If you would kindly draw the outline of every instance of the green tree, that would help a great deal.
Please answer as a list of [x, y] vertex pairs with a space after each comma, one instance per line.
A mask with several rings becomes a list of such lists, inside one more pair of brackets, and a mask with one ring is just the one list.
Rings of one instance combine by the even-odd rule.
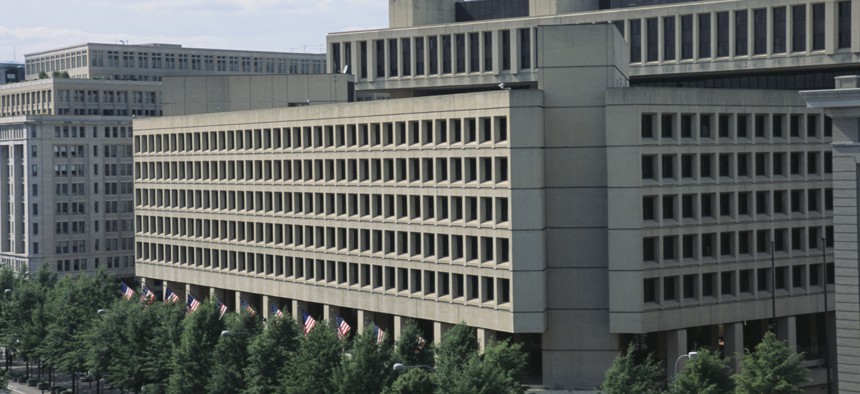
[[464, 369], [470, 359], [477, 355], [479, 349], [476, 335], [473, 329], [461, 324], [453, 327], [443, 336], [440, 344], [436, 352], [437, 357], [436, 366], [437, 373], [434, 376], [438, 388], [441, 392], [450, 393], [455, 388], [460, 386], [457, 382], [465, 372]]
[[261, 325], [258, 317], [242, 313], [229, 313], [224, 316], [225, 326], [231, 334], [221, 336], [216, 345], [212, 357], [212, 372], [207, 387], [207, 393], [214, 394], [233, 394], [238, 393], [246, 387], [245, 370], [248, 364], [248, 342], [260, 332]]
[[181, 339], [173, 354], [173, 366], [168, 383], [167, 392], [171, 394], [187, 394], [206, 393], [206, 386], [211, 374], [212, 359], [214, 350], [225, 324], [220, 318], [220, 313], [211, 301], [206, 301], [196, 311], [188, 316], [183, 322], [183, 329]]
[[49, 293], [45, 305], [45, 311], [48, 321], [44, 337], [39, 343], [38, 352], [48, 364], [64, 372], [75, 374], [86, 370], [86, 361], [88, 354], [87, 340], [88, 332], [98, 317], [96, 311], [110, 304], [116, 299], [118, 292], [116, 283], [101, 269], [93, 276], [64, 277]]
[[40, 71], [39, 74], [38, 78], [41, 79], [47, 79], [49, 77], [47, 73], [44, 71]]
[[357, 392], [362, 393], [381, 393], [388, 384], [392, 376], [391, 369], [391, 346], [386, 342], [377, 345], [377, 338], [373, 334], [373, 328], [368, 326], [362, 334], [355, 337], [347, 356], [344, 357], [339, 366], [334, 372], [333, 381], [335, 392], [345, 394]]
[[525, 371], [527, 363], [527, 355], [523, 352], [521, 344], [513, 344], [508, 340], [496, 342], [486, 348], [482, 357], [483, 364], [488, 368], [495, 370], [502, 371], [504, 378], [498, 382], [504, 384], [503, 388], [507, 388], [510, 391], [521, 391], [521, 384], [525, 378]]
[[183, 331], [183, 322], [186, 316], [186, 310], [183, 304], [165, 303], [153, 303], [146, 310], [154, 316], [150, 319], [153, 323], [150, 327], [152, 336], [147, 347], [140, 350], [144, 354], [143, 361], [143, 367], [149, 383], [144, 386], [144, 391], [148, 394], [165, 394], [167, 389], [166, 385], [173, 370], [173, 365], [169, 356], [173, 354], [180, 344]]
[[696, 358], [689, 360], [686, 366], [681, 373], [677, 375], [670, 388], [670, 393], [675, 394], [729, 394], [734, 393], [735, 385], [732, 379], [732, 372], [728, 364], [728, 360], [724, 359], [717, 352], [707, 349], [700, 349]]
[[741, 364], [741, 372], [735, 376], [738, 393], [774, 394], [779, 393], [798, 393], [802, 392], [799, 385], [809, 380], [809, 371], [802, 365], [803, 355], [795, 352], [783, 341], [779, 340], [773, 332], [767, 332], [762, 341], [755, 348], [755, 352], [747, 352], [743, 357]]
[[283, 366], [288, 365], [298, 347], [298, 329], [294, 320], [288, 316], [281, 318], [270, 316], [264, 331], [252, 339], [248, 351], [248, 365], [245, 370], [247, 386], [243, 391], [244, 394], [268, 394], [277, 392], [280, 388], [280, 373]]
[[285, 378], [284, 389], [287, 394], [319, 393], [333, 393], [335, 389], [331, 378], [341, 359], [341, 344], [335, 333], [334, 328], [326, 322], [320, 322], [309, 334], [299, 341], [299, 345], [296, 355], [288, 366], [284, 374]]
[[393, 362], [408, 365], [422, 365], [433, 366], [435, 362], [434, 352], [432, 344], [426, 341], [423, 334], [415, 322], [409, 320], [402, 328], [399, 340], [395, 343], [392, 356]]
[[433, 380], [433, 372], [422, 368], [410, 368], [400, 374], [384, 392], [387, 394], [432, 394], [436, 391], [436, 386]]
[[662, 367], [650, 354], [642, 363], [637, 363], [635, 359], [635, 350], [632, 343], [625, 353], [617, 356], [612, 365], [605, 373], [604, 380], [598, 391], [605, 394], [625, 394], [630, 393], [655, 394], [663, 392], [657, 387], [660, 380]]

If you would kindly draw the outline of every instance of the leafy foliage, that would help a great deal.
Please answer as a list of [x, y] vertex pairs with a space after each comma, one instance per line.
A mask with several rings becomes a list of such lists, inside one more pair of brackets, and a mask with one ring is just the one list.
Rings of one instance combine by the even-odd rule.
[[395, 343], [392, 356], [393, 362], [408, 365], [421, 365], [434, 366], [435, 360], [433, 346], [424, 339], [424, 335], [415, 322], [409, 320], [402, 326], [399, 340]]
[[391, 378], [391, 348], [387, 341], [377, 346], [377, 338], [373, 334], [373, 328], [368, 326], [362, 334], [355, 337], [349, 352], [349, 356], [345, 356], [340, 365], [335, 371], [333, 378], [333, 383], [335, 387], [335, 392], [345, 394], [357, 392], [362, 393], [381, 393], [388, 384]]
[[784, 342], [778, 339], [773, 332], [768, 332], [756, 347], [754, 352], [747, 352], [744, 356], [741, 363], [741, 372], [735, 376], [738, 393], [774, 394], [779, 393], [798, 393], [802, 392], [799, 385], [809, 380], [809, 371], [802, 365], [803, 355], [795, 352]]
[[220, 314], [212, 302], [205, 302], [193, 313], [184, 320], [182, 336], [179, 345], [173, 353], [173, 369], [168, 382], [167, 392], [171, 394], [206, 393], [206, 387], [211, 375], [211, 363], [214, 349], [224, 328], [223, 322], [220, 318]]
[[288, 367], [288, 373], [285, 379], [284, 389], [287, 394], [317, 393], [331, 393], [335, 391], [332, 378], [334, 372], [341, 360], [341, 344], [335, 333], [334, 328], [327, 322], [320, 322], [311, 332], [301, 340], [297, 352]]
[[451, 328], [443, 337], [437, 352], [438, 359], [436, 365], [437, 372], [435, 376], [436, 383], [442, 392], [451, 392], [457, 385], [457, 380], [460, 379], [460, 374], [464, 373], [463, 368], [472, 356], [477, 354], [479, 348], [474, 330], [464, 325], [458, 325]]
[[660, 379], [662, 367], [650, 354], [642, 363], [637, 363], [635, 359], [635, 350], [631, 343], [625, 354], [617, 356], [611, 367], [606, 371], [603, 382], [599, 389], [600, 392], [606, 394], [624, 394], [631, 393], [654, 394], [661, 393], [657, 383]]
[[433, 380], [433, 372], [420, 368], [411, 368], [399, 375], [385, 392], [387, 394], [434, 394], [436, 386]]
[[[246, 386], [242, 393], [247, 394], [267, 394], [277, 392], [280, 387], [281, 378], [280, 374], [284, 365], [289, 365], [291, 358], [298, 348], [298, 328], [296, 324], [290, 317], [278, 318], [271, 316], [265, 329], [262, 333], [251, 340], [248, 351], [248, 364], [245, 370]], [[285, 371], [285, 375], [290, 373]]]
[[723, 359], [717, 352], [707, 349], [700, 349], [696, 358], [689, 361], [684, 369], [683, 369], [672, 383], [669, 391], [673, 394], [727, 394], [734, 393], [735, 386], [731, 376], [732, 372], [728, 364], [728, 360]]
[[215, 347], [212, 358], [212, 374], [207, 386], [207, 392], [213, 394], [234, 394], [240, 392], [245, 387], [245, 370], [248, 360], [248, 340], [260, 331], [260, 322], [257, 317], [244, 314], [231, 313], [224, 316], [226, 329], [230, 331], [233, 335], [221, 336]]

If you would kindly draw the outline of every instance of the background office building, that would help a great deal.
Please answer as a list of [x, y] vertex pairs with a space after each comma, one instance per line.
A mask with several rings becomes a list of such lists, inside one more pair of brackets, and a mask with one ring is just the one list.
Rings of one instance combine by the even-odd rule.
[[0, 63], [0, 85], [19, 82], [24, 80], [24, 65], [19, 63]]
[[163, 76], [182, 75], [301, 74], [312, 74], [323, 73], [325, 69], [325, 56], [320, 54], [272, 52], [192, 48], [187, 48], [174, 44], [154, 44], [132, 45], [89, 43], [81, 45], [35, 53], [26, 55], [26, 80], [38, 79], [41, 73], [49, 75], [57, 71], [66, 71], [73, 78], [150, 81], [159, 81]]
[[[819, 109], [809, 109], [796, 90], [832, 88], [834, 76], [855, 73], [860, 63], [860, 10], [849, 1], [786, 0], [685, 2], [663, 1], [489, 1], [479, 2], [391, 0], [391, 28], [328, 35], [329, 72], [349, 70], [358, 94], [385, 94], [396, 100], [148, 119], [135, 123], [136, 274], [155, 287], [163, 284], [198, 297], [214, 294], [235, 307], [241, 297], [267, 312], [269, 303], [331, 319], [337, 314], [359, 328], [373, 323], [397, 336], [405, 318], [416, 321], [432, 341], [461, 321], [476, 328], [481, 342], [504, 337], [523, 343], [530, 356], [529, 382], [555, 388], [594, 389], [615, 356], [630, 343], [663, 359], [668, 377], [678, 356], [705, 345], [732, 355], [756, 345], [774, 317], [777, 334], [806, 355], [813, 378], [807, 389], [820, 391], [835, 360], [833, 314], [825, 309], [825, 285], [833, 282], [833, 208], [832, 121]], [[843, 393], [855, 389], [849, 378], [840, 383]]]
[[[324, 71], [325, 55], [272, 53], [234, 51], [185, 49], [178, 46], [120, 46], [126, 51], [134, 49], [132, 62], [113, 62], [113, 45], [89, 44], [79, 47], [26, 56], [30, 73], [24, 82], [0, 86], [0, 231], [0, 264], [32, 273], [44, 264], [59, 273], [93, 272], [101, 267], [120, 277], [134, 277], [132, 178], [132, 119], [161, 116], [165, 107], [171, 105], [174, 96], [183, 101], [183, 112], [263, 108], [347, 101], [350, 85], [330, 83], [339, 76], [315, 75], [290, 75]], [[240, 71], [211, 72], [210, 68], [193, 66], [201, 60], [222, 56], [265, 65], [248, 73]], [[47, 75], [67, 70], [72, 78], [37, 79], [43, 70]], [[162, 76], [177, 79], [165, 100]], [[321, 80], [318, 93], [297, 88], [309, 85], [311, 80]], [[160, 56], [177, 61], [174, 67], [155, 62]], [[270, 70], [265, 64], [286, 64], [283, 69]], [[146, 49], [162, 48], [149, 53]], [[192, 66], [183, 66], [190, 59]]]

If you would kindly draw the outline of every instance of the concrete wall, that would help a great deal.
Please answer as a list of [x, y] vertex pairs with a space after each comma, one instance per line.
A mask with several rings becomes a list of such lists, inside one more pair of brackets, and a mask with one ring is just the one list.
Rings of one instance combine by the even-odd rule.
[[554, 15], [577, 12], [597, 10], [599, 7], [599, 0], [530, 0], [530, 16], [547, 16]]
[[436, 24], [451, 23], [455, 21], [455, 6], [456, 0], [389, 0], [389, 28], [395, 28], [421, 26]]

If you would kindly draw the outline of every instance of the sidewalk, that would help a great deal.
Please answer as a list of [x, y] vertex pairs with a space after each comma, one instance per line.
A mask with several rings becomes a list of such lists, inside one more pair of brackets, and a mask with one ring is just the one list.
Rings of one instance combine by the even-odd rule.
[[[10, 380], [8, 386], [10, 394], [35, 394], [50, 393], [50, 390], [41, 391], [34, 387], [30, 387], [25, 383], [18, 383]], [[78, 390], [76, 394], [96, 394], [96, 384], [93, 382], [82, 382], [78, 380]], [[64, 374], [54, 374], [55, 386], [60, 386], [67, 389], [71, 389], [71, 376]], [[22, 375], [26, 373], [26, 366], [23, 361], [16, 359], [13, 365], [11, 372]], [[105, 394], [119, 394], [121, 390], [115, 389], [111, 389], [103, 386], [101, 392]], [[30, 367], [32, 378], [38, 378], [37, 368], [32, 364]], [[47, 381], [47, 375], [43, 373], [43, 380]], [[4, 365], [0, 364], [1, 369]]]

